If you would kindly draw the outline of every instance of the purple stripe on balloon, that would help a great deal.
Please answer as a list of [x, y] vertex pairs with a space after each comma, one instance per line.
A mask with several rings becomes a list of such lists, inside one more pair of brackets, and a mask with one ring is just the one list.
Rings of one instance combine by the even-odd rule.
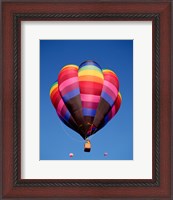
[[79, 88], [79, 86], [78, 82], [73, 82], [75, 83], [72, 83], [64, 88], [65, 89], [61, 90], [61, 95], [63, 96], [67, 94], [69, 92], [77, 88]]
[[100, 96], [96, 95], [88, 94], [82, 94], [81, 92], [80, 97], [81, 95], [81, 100], [84, 101], [93, 102], [97, 102], [97, 104], [100, 100]]
[[106, 101], [108, 102], [111, 107], [112, 107], [112, 106], [114, 103], [114, 99], [111, 98], [111, 96], [109, 96], [106, 92], [102, 91], [101, 97]]
[[83, 108], [82, 111], [84, 116], [90, 116], [94, 117], [96, 113], [96, 110], [95, 109]]
[[88, 65], [92, 65], [98, 67], [100, 69], [101, 69], [100, 65], [95, 62], [96, 61], [92, 61], [88, 60], [90, 61], [86, 61], [82, 63], [79, 67], [79, 69], [83, 67]]
[[104, 119], [104, 124], [105, 124], [109, 121], [109, 117], [108, 114], [107, 114]]
[[67, 110], [65, 114], [64, 119], [67, 121], [69, 121], [71, 115], [69, 111]]
[[115, 90], [111, 90], [111, 88], [107, 87], [109, 86], [104, 85], [102, 91], [106, 92], [115, 102], [115, 100], [118, 94], [118, 92], [117, 87]]
[[66, 102], [72, 98], [80, 94], [79, 88], [77, 88], [69, 92], [65, 95], [62, 97], [64, 101], [65, 102]]

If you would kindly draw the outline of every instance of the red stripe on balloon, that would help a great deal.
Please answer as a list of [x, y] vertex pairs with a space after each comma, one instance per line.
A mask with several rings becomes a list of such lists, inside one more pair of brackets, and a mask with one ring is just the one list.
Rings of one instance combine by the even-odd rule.
[[102, 86], [103, 88], [102, 84], [94, 82], [81, 81], [83, 82], [79, 82], [80, 89], [80, 93], [85, 94], [89, 94], [100, 95], [102, 90]]
[[115, 102], [110, 111], [108, 114], [108, 117], [109, 121], [113, 118], [118, 111], [120, 107], [122, 100], [119, 93], [118, 94], [118, 95]]
[[75, 70], [70, 70], [72, 71], [63, 72], [59, 74], [58, 79], [61, 79], [61, 83], [62, 82], [70, 78], [78, 76], [77, 75], [77, 71]]
[[59, 90], [58, 90], [53, 94], [51, 95], [51, 99], [54, 99], [56, 95], [58, 98], [60, 95]]
[[121, 105], [122, 100], [120, 94], [118, 94], [115, 104], [115, 115], [117, 113]]
[[107, 80], [111, 83], [115, 85], [118, 90], [119, 90], [119, 81], [117, 77], [117, 76], [112, 75], [112, 73], [103, 72], [104, 76], [104, 80]]
[[58, 87], [54, 88], [50, 95], [50, 96], [54, 96], [54, 94], [58, 92]]
[[51, 100], [53, 104], [55, 107], [56, 109], [58, 102], [59, 104], [59, 102], [61, 98], [59, 92], [57, 94], [56, 92], [52, 98], [51, 96]]
[[60, 72], [60, 73], [65, 72], [69, 70], [71, 71], [72, 70], [77, 70], [78, 71], [77, 65], [76, 67], [75, 67], [71, 65], [66, 65], [64, 69], [63, 67]]
[[95, 109], [96, 111], [98, 104], [98, 103], [89, 102], [83, 101], [82, 102], [82, 107], [84, 108], [88, 108]]
[[52, 103], [54, 106], [56, 110], [59, 102], [59, 101], [56, 97], [52, 102]]
[[[61, 71], [60, 72], [58, 78], [58, 82], [60, 87], [60, 84], [64, 82], [64, 80], [67, 80], [74, 77], [78, 77], [78, 70], [74, 68], [71, 69], [67, 67], [65, 70]], [[64, 75], [62, 74], [66, 75], [66, 79], [64, 79], [62, 75]]]
[[86, 88], [82, 88], [80, 92], [82, 94], [89, 94], [96, 95], [100, 95], [101, 91], [100, 92], [100, 88], [96, 88], [93, 90], [92, 91], [92, 87], [84, 87]]

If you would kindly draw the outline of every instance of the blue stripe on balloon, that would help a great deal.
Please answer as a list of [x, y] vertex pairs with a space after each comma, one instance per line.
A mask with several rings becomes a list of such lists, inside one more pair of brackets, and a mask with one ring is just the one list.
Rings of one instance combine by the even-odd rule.
[[101, 69], [102, 71], [102, 69], [99, 64], [98, 64], [94, 61], [86, 61], [82, 63], [79, 67], [79, 69], [84, 66], [88, 65], [92, 65], [97, 67]]
[[66, 102], [72, 98], [80, 94], [79, 88], [77, 88], [65, 94], [63, 97], [64, 102]]
[[106, 124], [109, 120], [108, 114], [107, 114], [104, 119], [104, 124]]
[[112, 106], [114, 102], [114, 101], [106, 92], [102, 91], [101, 97], [106, 101], [108, 102], [110, 106]]
[[67, 110], [65, 114], [64, 119], [67, 121], [69, 121], [70, 116], [70, 112]]
[[63, 122], [65, 124], [69, 126], [69, 124], [65, 119], [60, 116], [59, 117]]
[[87, 108], [83, 108], [82, 111], [84, 116], [90, 116], [94, 117], [96, 113], [96, 110], [94, 109]]
[[[68, 126], [70, 126], [69, 122], [64, 118], [66, 117], [62, 117], [60, 114], [59, 115], [57, 111], [58, 116], [61, 120], [62, 122], [63, 120], [63, 124], [64, 123]], [[68, 112], [69, 112], [69, 111], [68, 110]]]

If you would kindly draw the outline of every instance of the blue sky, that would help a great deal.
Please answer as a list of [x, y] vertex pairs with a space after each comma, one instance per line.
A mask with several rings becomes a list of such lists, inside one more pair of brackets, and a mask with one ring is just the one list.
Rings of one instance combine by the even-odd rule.
[[[40, 159], [44, 160], [133, 160], [133, 40], [40, 40]], [[107, 68], [113, 70], [118, 76], [120, 84], [120, 90], [122, 97], [122, 104], [116, 116], [101, 130], [91, 137], [91, 142], [92, 148], [90, 154], [83, 151], [84, 141], [80, 135], [67, 127], [60, 121], [52, 104], [49, 95], [51, 85], [57, 80], [58, 74], [62, 67], [68, 64], [74, 64], [79, 66], [84, 60], [91, 60], [95, 61], [103, 68]], [[70, 158], [68, 153], [73, 153], [74, 157]], [[106, 151], [109, 156], [103, 156]]]

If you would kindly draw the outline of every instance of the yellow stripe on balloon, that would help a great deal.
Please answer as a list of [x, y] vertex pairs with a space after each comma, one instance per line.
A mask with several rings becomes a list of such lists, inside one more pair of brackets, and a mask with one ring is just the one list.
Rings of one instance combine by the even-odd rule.
[[72, 67], [77, 69], [77, 71], [79, 67], [77, 65], [69, 64], [70, 65], [65, 65], [61, 70], [61, 71], [69, 67]]
[[121, 100], [122, 100], [122, 97], [120, 92], [118, 92], [118, 94]]
[[50, 90], [50, 96], [54, 89], [56, 89], [58, 87], [58, 83], [57, 83], [53, 85]]
[[104, 69], [101, 71], [105, 72], [109, 72], [114, 74], [116, 73], [112, 70], [108, 69]]
[[101, 71], [113, 72], [114, 73], [112, 70], [108, 69], [104, 69]]
[[78, 74], [79, 78], [81, 76], [87, 76], [87, 75], [99, 77], [102, 79], [103, 79], [103, 74], [95, 70], [85, 70], [78, 72]]

